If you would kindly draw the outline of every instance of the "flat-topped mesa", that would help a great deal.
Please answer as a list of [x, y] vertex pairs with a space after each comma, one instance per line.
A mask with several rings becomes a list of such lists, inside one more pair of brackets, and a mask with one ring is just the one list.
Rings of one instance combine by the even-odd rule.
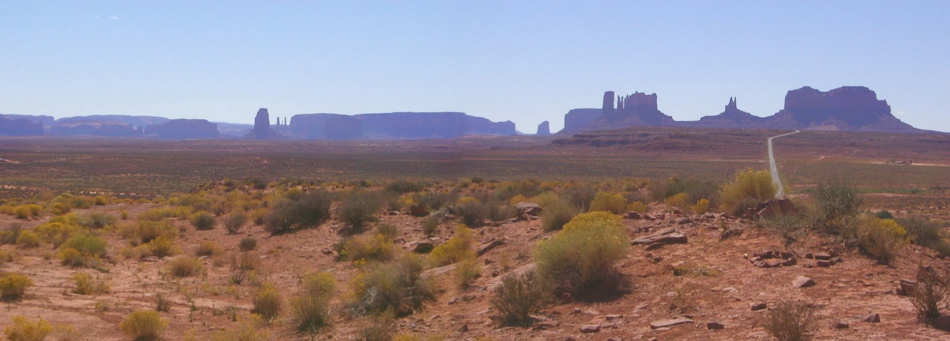
[[613, 112], [615, 108], [614, 105], [614, 101], [615, 95], [614, 91], [606, 91], [603, 96], [602, 109], [603, 112], [607, 113], [609, 112]]
[[885, 100], [879, 100], [875, 92], [863, 86], [844, 86], [824, 92], [806, 86], [801, 88], [789, 91], [786, 95], [784, 108], [772, 117], [770, 124], [776, 127], [786, 127], [800, 129], [890, 131], [916, 131], [916, 129], [894, 117], [891, 112], [891, 108]]

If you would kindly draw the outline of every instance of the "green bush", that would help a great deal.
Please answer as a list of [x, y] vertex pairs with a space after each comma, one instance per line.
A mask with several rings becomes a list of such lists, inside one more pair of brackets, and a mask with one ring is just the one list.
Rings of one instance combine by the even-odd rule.
[[293, 232], [300, 229], [316, 227], [326, 221], [330, 218], [330, 212], [331, 198], [327, 193], [320, 191], [303, 194], [298, 197], [294, 196], [288, 196], [278, 202], [273, 209], [264, 219], [265, 229], [272, 234], [279, 234]]
[[78, 222], [79, 225], [88, 228], [94, 229], [98, 229], [114, 225], [116, 218], [113, 216], [102, 213], [90, 213], [90, 214], [79, 217]]
[[208, 241], [204, 241], [206, 242], [201, 242], [195, 251], [195, 255], [199, 257], [203, 256], [207, 256], [209, 257], [214, 255], [219, 252], [218, 246], [214, 242]]
[[395, 247], [391, 240], [380, 234], [373, 235], [358, 236], [345, 239], [342, 244], [342, 248], [339, 251], [339, 258], [356, 262], [379, 261], [386, 261], [391, 259], [395, 253]]
[[599, 298], [607, 298], [620, 293], [623, 284], [622, 277], [614, 267], [615, 263], [624, 257], [629, 247], [629, 241], [618, 216], [604, 212], [593, 212], [576, 216], [560, 231], [551, 238], [539, 243], [535, 255], [538, 273], [548, 286], [557, 292], [567, 292], [578, 298], [594, 299]]
[[747, 169], [736, 174], [732, 182], [723, 185], [719, 193], [719, 199], [725, 209], [737, 215], [741, 215], [741, 210], [749, 201], [764, 202], [773, 199], [777, 190], [771, 179], [769, 172], [764, 170], [758, 171], [751, 169]]
[[402, 194], [421, 191], [424, 189], [425, 185], [421, 183], [399, 180], [400, 181], [395, 181], [388, 184], [387, 185], [384, 190], [387, 192], [398, 194]]
[[71, 237], [59, 247], [62, 249], [71, 248], [80, 252], [83, 256], [90, 257], [102, 257], [106, 255], [106, 251], [107, 243], [102, 239], [92, 234], [86, 233], [79, 233]]
[[27, 288], [33, 285], [33, 283], [29, 278], [24, 275], [16, 273], [8, 273], [0, 275], [0, 297], [4, 300], [16, 300], [20, 298], [24, 295]]
[[203, 271], [203, 266], [200, 260], [196, 258], [185, 256], [181, 256], [172, 260], [169, 264], [168, 270], [174, 277], [187, 277], [197, 275]]
[[347, 231], [351, 234], [361, 233], [367, 223], [376, 220], [375, 214], [380, 210], [382, 202], [381, 199], [377, 193], [361, 192], [354, 192], [346, 196], [341, 203], [337, 213], [339, 218], [347, 226]]
[[8, 341], [42, 341], [51, 333], [53, 329], [50, 323], [42, 319], [39, 319], [32, 321], [22, 316], [15, 316], [12, 321], [12, 324], [4, 329], [4, 333]]
[[813, 194], [817, 207], [817, 222], [824, 231], [832, 233], [841, 233], [849, 229], [859, 211], [862, 201], [855, 188], [841, 181], [824, 181], [817, 184]]
[[164, 236], [172, 238], [177, 237], [177, 229], [166, 221], [151, 221], [143, 220], [138, 223], [130, 236], [135, 238], [142, 243], [148, 243], [157, 238]]
[[254, 251], [252, 250], [256, 249], [257, 243], [256, 239], [249, 237], [247, 237], [242, 239], [239, 243], [239, 247], [240, 251], [245, 252]]
[[540, 282], [534, 272], [528, 272], [520, 275], [510, 274], [504, 277], [501, 285], [494, 290], [494, 295], [490, 302], [497, 312], [496, 319], [503, 325], [519, 326], [526, 327], [531, 325], [533, 321], [530, 315], [535, 314], [539, 311], [545, 302], [545, 292]]
[[247, 215], [243, 212], [234, 212], [228, 216], [225, 222], [225, 226], [227, 230], [230, 234], [234, 234], [238, 233], [243, 225], [245, 225], [248, 219]]
[[269, 284], [265, 284], [256, 292], [253, 298], [253, 308], [252, 312], [258, 314], [267, 321], [272, 321], [280, 314], [283, 309], [283, 300], [278, 290], [273, 286]]
[[167, 322], [162, 318], [158, 312], [149, 310], [140, 310], [130, 314], [120, 323], [120, 329], [127, 335], [138, 341], [155, 341], [160, 340], [162, 332], [167, 326]]
[[390, 240], [394, 240], [398, 235], [399, 231], [395, 225], [387, 223], [377, 224], [376, 229], [377, 233], [381, 235]]
[[80, 231], [80, 227], [74, 224], [72, 219], [68, 218], [73, 216], [66, 216], [64, 217], [57, 217], [47, 223], [37, 226], [34, 230], [41, 238], [43, 240], [53, 245], [53, 247], [58, 247], [76, 233]]
[[5, 230], [0, 232], [0, 245], [9, 244], [16, 244], [17, 241], [20, 235], [23, 231], [22, 226], [18, 224], [12, 224]]
[[488, 206], [484, 204], [477, 199], [470, 197], [462, 197], [459, 201], [456, 207], [455, 206], [456, 213], [461, 219], [462, 223], [472, 228], [483, 226], [485, 219], [487, 219], [490, 212]]
[[812, 340], [815, 328], [814, 311], [808, 304], [789, 302], [781, 302], [774, 308], [769, 311], [764, 323], [764, 326], [768, 333], [780, 341], [803, 341]]
[[260, 328], [267, 323], [255, 315], [250, 315], [250, 317], [238, 323], [238, 325], [234, 328], [217, 332], [211, 335], [211, 341], [262, 341], [273, 340], [268, 332]]
[[624, 213], [626, 206], [626, 202], [623, 196], [619, 193], [597, 192], [590, 204], [590, 211], [604, 211], [616, 214], [620, 214]]
[[938, 224], [924, 217], [910, 217], [912, 218], [899, 219], [898, 223], [905, 228], [910, 241], [915, 244], [936, 250], [943, 256], [950, 256], [950, 244], [944, 238], [942, 231], [942, 227]]
[[358, 314], [391, 312], [398, 316], [405, 316], [422, 309], [424, 302], [434, 299], [433, 290], [430, 283], [421, 276], [423, 268], [422, 260], [414, 255], [408, 254], [396, 260], [385, 263], [376, 263], [367, 267], [354, 280], [352, 284], [354, 296], [356, 301], [352, 303], [352, 309]]
[[25, 230], [21, 232], [16, 240], [16, 244], [21, 247], [26, 248], [33, 248], [38, 247], [40, 243], [40, 239], [38, 235], [32, 230]]
[[422, 225], [423, 232], [427, 235], [431, 235], [438, 229], [440, 221], [439, 217], [434, 215], [430, 215], [423, 220]]
[[429, 255], [429, 260], [431, 264], [438, 266], [450, 264], [475, 257], [474, 242], [474, 237], [471, 229], [462, 226], [458, 226], [453, 235], [448, 241], [435, 247]]
[[164, 236], [160, 236], [143, 245], [147, 249], [148, 253], [155, 257], [162, 258], [175, 254], [177, 252], [173, 237]]
[[95, 295], [107, 293], [110, 291], [109, 285], [105, 281], [93, 278], [91, 275], [83, 272], [77, 272], [72, 277], [76, 287], [73, 292], [82, 295]]
[[950, 279], [940, 275], [936, 270], [930, 267], [919, 266], [916, 276], [917, 282], [913, 292], [909, 295], [910, 299], [916, 310], [918, 318], [925, 323], [932, 324], [935, 320], [941, 316], [940, 307], [945, 305], [950, 297]]
[[198, 230], [209, 230], [213, 229], [215, 224], [215, 220], [213, 215], [207, 212], [202, 211], [194, 214], [191, 218], [191, 222], [194, 227]]
[[329, 303], [335, 291], [335, 281], [331, 274], [323, 272], [307, 275], [303, 280], [302, 290], [292, 302], [292, 306], [295, 323], [299, 332], [313, 335], [331, 323], [329, 308]]
[[582, 212], [586, 212], [590, 209], [590, 205], [596, 194], [596, 189], [589, 185], [585, 184], [572, 184], [567, 187], [564, 193], [571, 204]]
[[677, 176], [673, 176], [663, 181], [651, 181], [648, 185], [648, 190], [651, 196], [654, 201], [663, 201], [672, 196], [682, 193], [687, 195], [686, 202], [695, 202], [702, 198], [707, 198], [714, 204], [720, 189], [718, 185], [712, 182], [693, 179], [684, 179]]
[[882, 264], [889, 264], [896, 257], [899, 250], [904, 244], [907, 233], [905, 229], [892, 219], [880, 219], [872, 216], [861, 218], [857, 226], [856, 233], [858, 244], [862, 252]]
[[468, 258], [457, 263], [454, 272], [456, 285], [461, 289], [465, 289], [469, 287], [473, 281], [479, 277], [481, 272], [481, 268], [475, 258]]
[[563, 200], [556, 200], [543, 207], [542, 216], [542, 228], [546, 231], [550, 231], [559, 230], [577, 214], [577, 208]]

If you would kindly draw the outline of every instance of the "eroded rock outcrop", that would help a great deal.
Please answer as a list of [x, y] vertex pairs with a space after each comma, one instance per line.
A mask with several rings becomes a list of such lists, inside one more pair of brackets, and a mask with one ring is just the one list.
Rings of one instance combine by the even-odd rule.
[[308, 114], [296, 115], [291, 118], [290, 129], [295, 137], [313, 139], [405, 139], [454, 138], [470, 135], [516, 135], [515, 126], [511, 121], [493, 122], [484, 118], [471, 116], [460, 112], [396, 112], [351, 115], [329, 114]]
[[271, 139], [274, 135], [270, 126], [270, 118], [269, 113], [267, 108], [260, 108], [257, 112], [255, 117], [254, 124], [252, 131], [253, 138], [258, 139]]
[[764, 126], [766, 122], [765, 118], [759, 117], [738, 109], [737, 100], [735, 97], [731, 97], [723, 112], [716, 115], [705, 116], [696, 122], [687, 122], [687, 125], [691, 125], [703, 127], [716, 128], [736, 128], [740, 127], [747, 128], [760, 128]]
[[536, 134], [538, 136], [549, 136], [550, 134], [550, 128], [549, 123], [548, 121], [544, 121], [539, 124]]
[[219, 132], [216, 125], [204, 119], [173, 119], [162, 124], [154, 125], [147, 127], [146, 131], [149, 136], [153, 136], [164, 139], [211, 139], [219, 137]]
[[625, 96], [616, 97], [614, 91], [607, 91], [604, 95], [601, 109], [573, 109], [566, 114], [565, 121], [564, 133], [570, 133], [586, 131], [614, 129], [633, 126], [649, 126], [672, 125], [676, 122], [672, 118], [659, 111], [657, 105], [657, 95], [638, 92]]
[[784, 108], [774, 115], [768, 118], [768, 124], [769, 128], [796, 129], [836, 130], [870, 131], [911, 132], [917, 130], [893, 116], [890, 105], [884, 100], [877, 99], [876, 93], [866, 87], [860, 86], [844, 86], [824, 92], [807, 86], [790, 91], [786, 94]]
[[39, 136], [44, 134], [43, 124], [41, 122], [23, 117], [0, 115], [0, 136]]

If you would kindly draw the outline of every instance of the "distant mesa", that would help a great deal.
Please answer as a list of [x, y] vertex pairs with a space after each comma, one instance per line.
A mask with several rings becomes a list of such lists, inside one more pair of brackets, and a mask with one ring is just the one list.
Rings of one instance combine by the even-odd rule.
[[472, 116], [459, 112], [391, 112], [348, 115], [326, 113], [294, 115], [290, 121], [289, 129], [294, 138], [340, 140], [371, 139], [444, 139], [461, 137], [469, 135], [516, 135], [515, 124], [509, 121], [493, 122], [484, 118]]
[[0, 136], [40, 136], [44, 135], [44, 129], [41, 121], [20, 115], [0, 115]]
[[218, 138], [220, 135], [216, 124], [210, 122], [204, 119], [173, 119], [164, 123], [150, 126], [146, 128], [147, 134], [153, 136], [163, 139], [211, 139]]
[[841, 87], [824, 92], [806, 86], [799, 89], [789, 91], [786, 95], [784, 108], [772, 116], [759, 117], [739, 109], [736, 98], [730, 98], [722, 113], [702, 117], [699, 121], [676, 121], [658, 110], [656, 94], [637, 93], [617, 99], [613, 91], [605, 91], [601, 109], [571, 109], [565, 116], [565, 129], [558, 133], [573, 133], [587, 131], [616, 129], [634, 126], [670, 126], [716, 128], [757, 129], [765, 128], [772, 129], [829, 130], [896, 132], [915, 132], [920, 131], [894, 117], [886, 101], [877, 99], [876, 93], [866, 87], [856, 86]]
[[551, 136], [549, 123], [548, 121], [544, 121], [539, 124], [536, 134], [538, 136]]

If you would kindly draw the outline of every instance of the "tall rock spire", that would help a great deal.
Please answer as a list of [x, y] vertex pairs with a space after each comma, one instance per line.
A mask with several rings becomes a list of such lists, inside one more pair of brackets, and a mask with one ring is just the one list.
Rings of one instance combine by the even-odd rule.
[[613, 112], [614, 110], [614, 101], [615, 93], [612, 91], [606, 91], [604, 94], [603, 98], [602, 111], [606, 113], [609, 112]]
[[271, 137], [270, 123], [269, 118], [269, 114], [267, 108], [260, 108], [257, 113], [255, 117], [255, 123], [252, 132], [254, 138], [259, 139], [266, 139]]

